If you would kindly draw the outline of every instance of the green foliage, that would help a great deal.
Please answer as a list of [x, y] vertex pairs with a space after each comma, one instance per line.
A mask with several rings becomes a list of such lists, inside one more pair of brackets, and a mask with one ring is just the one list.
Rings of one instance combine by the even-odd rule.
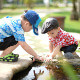
[[43, 0], [37, 0], [34, 2], [39, 3], [43, 3]]
[[62, 64], [63, 68], [63, 69], [67, 76], [69, 76], [69, 79], [72, 80], [76, 80], [74, 79], [79, 80], [79, 78], [75, 75], [77, 74], [74, 70], [72, 66], [67, 62], [65, 62]]
[[25, 4], [30, 8], [32, 8], [34, 3], [37, 1], [35, 0], [24, 0], [24, 4]]
[[29, 4], [31, 4], [35, 2], [37, 0], [24, 0], [24, 3]]
[[58, 2], [62, 2], [64, 0], [52, 0], [56, 2], [57, 1]]
[[12, 9], [16, 9], [17, 7], [18, 6], [14, 4], [9, 7]]
[[7, 3], [7, 0], [3, 0], [3, 3]]

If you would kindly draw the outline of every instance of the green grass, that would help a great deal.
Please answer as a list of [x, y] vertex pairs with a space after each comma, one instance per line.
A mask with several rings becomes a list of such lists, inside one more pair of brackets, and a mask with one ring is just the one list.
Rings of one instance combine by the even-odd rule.
[[8, 16], [15, 16], [20, 14], [18, 13], [14, 13], [16, 12], [12, 13], [0, 13], [0, 18], [2, 18]]
[[[80, 52], [80, 48], [79, 50], [76, 50], [76, 52]], [[80, 47], [80, 43], [79, 42], [78, 47]]]
[[25, 11], [22, 9], [4, 9], [0, 11], [0, 18], [2, 18], [8, 16], [15, 16], [20, 15]]
[[79, 21], [71, 20], [70, 19], [70, 14], [72, 13], [68, 12], [57, 12], [49, 14], [48, 15], [43, 18], [42, 17], [42, 22], [40, 24], [41, 27], [42, 25], [46, 18], [47, 19], [49, 17], [53, 17], [58, 16], [56, 17], [61, 16], [65, 16], [65, 21], [64, 30], [68, 32], [73, 32], [80, 33], [80, 19]]

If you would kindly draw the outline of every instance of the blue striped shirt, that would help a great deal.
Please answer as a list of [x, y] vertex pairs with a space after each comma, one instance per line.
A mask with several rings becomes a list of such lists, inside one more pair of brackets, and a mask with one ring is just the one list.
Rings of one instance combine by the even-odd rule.
[[18, 17], [18, 20], [17, 18], [13, 18], [8, 16], [6, 17], [5, 17], [1, 19], [0, 20], [0, 42], [4, 42], [4, 38], [12, 36], [14, 36], [16, 41], [25, 41], [24, 34], [24, 30], [23, 30], [21, 25], [21, 21]]

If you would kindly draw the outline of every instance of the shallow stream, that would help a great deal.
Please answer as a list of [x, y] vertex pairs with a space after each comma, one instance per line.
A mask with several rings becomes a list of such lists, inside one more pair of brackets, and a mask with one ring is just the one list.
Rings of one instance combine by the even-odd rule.
[[[26, 69], [25, 70], [18, 73], [13, 76], [12, 80], [72, 80], [68, 78], [64, 73], [62, 69], [61, 70], [59, 66], [46, 66], [45, 64], [34, 62], [36, 63], [34, 63]], [[80, 78], [78, 79], [80, 80]], [[74, 80], [76, 80], [75, 78]], [[50, 68], [51, 68], [51, 69], [50, 70]], [[52, 68], [53, 68], [53, 69], [52, 70]], [[80, 74], [79, 73], [79, 75], [80, 75]], [[55, 78], [54, 79], [54, 77], [55, 77]]]
[[[12, 80], [43, 80], [43, 79], [40, 78], [40, 75], [46, 74], [45, 75], [49, 75], [49, 70], [47, 70], [45, 65], [41, 65], [42, 63], [33, 63], [31, 66], [29, 66], [30, 67], [24, 70], [25, 70], [18, 73], [13, 76]], [[45, 79], [44, 80], [45, 80]]]

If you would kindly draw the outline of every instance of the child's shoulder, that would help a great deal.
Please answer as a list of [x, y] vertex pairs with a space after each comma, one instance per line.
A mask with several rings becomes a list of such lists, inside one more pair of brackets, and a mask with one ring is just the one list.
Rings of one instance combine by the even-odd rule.
[[62, 36], [70, 36], [69, 32], [63, 31], [65, 30], [60, 29], [59, 35]]
[[67, 34], [68, 34], [70, 33], [66, 31], [61, 29], [60, 27], [60, 33]]

